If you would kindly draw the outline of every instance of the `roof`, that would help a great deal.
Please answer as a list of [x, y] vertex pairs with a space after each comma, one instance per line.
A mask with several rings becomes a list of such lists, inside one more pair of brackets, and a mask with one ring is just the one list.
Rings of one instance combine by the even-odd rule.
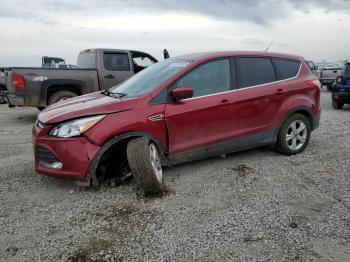
[[194, 61], [201, 60], [213, 59], [222, 57], [235, 56], [250, 56], [269, 57], [273, 57], [290, 59], [297, 60], [304, 60], [304, 58], [300, 56], [288, 54], [277, 53], [258, 51], [220, 51], [216, 52], [207, 52], [188, 54], [179, 56], [173, 58], [188, 60]]

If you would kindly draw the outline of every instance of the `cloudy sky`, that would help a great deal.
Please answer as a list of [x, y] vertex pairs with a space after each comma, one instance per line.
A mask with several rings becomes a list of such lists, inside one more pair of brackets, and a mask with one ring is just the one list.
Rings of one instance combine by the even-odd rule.
[[35, 0], [0, 0], [0, 66], [39, 66], [43, 55], [64, 57], [70, 63], [74, 64], [81, 49], [102, 47], [111, 48], [134, 49], [148, 52], [161, 59], [163, 49], [167, 48], [172, 56], [192, 52], [215, 50], [264, 50], [270, 42], [274, 41], [270, 51], [298, 54], [316, 61], [326, 60], [333, 61], [350, 58], [350, 0], [244, 0], [239, 1], [229, 0], [122, 0]]

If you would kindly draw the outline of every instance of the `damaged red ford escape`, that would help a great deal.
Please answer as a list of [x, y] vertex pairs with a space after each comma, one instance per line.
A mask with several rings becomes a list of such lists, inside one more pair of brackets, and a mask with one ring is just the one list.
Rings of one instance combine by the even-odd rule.
[[77, 180], [87, 181], [93, 185], [98, 185], [105, 179], [112, 177], [122, 177], [131, 172], [138, 184], [148, 193], [159, 192], [164, 188], [163, 167], [168, 165], [262, 146], [271, 145], [279, 152], [288, 155], [297, 154], [303, 151], [307, 145], [312, 131], [319, 126], [320, 112], [320, 85], [301, 56], [259, 52], [215, 52], [189, 55], [168, 59], [149, 67], [123, 83], [104, 91], [86, 95], [56, 103], [40, 113], [33, 129], [33, 138], [35, 145], [35, 167], [38, 173]]

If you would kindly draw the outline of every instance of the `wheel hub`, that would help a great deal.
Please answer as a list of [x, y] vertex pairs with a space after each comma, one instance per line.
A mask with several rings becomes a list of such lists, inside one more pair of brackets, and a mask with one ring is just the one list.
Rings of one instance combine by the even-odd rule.
[[304, 143], [305, 144], [308, 133], [307, 134], [308, 131], [306, 126], [304, 122], [300, 120], [297, 120], [292, 122], [289, 126], [287, 130], [286, 136], [286, 140], [287, 146], [291, 149], [295, 151], [298, 150], [303, 147]]

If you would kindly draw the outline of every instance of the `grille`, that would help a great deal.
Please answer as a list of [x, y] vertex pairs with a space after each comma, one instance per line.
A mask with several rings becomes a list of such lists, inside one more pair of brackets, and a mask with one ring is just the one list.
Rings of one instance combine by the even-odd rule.
[[43, 147], [38, 147], [37, 150], [37, 154], [40, 162], [49, 163], [58, 162], [57, 158], [47, 149]]

